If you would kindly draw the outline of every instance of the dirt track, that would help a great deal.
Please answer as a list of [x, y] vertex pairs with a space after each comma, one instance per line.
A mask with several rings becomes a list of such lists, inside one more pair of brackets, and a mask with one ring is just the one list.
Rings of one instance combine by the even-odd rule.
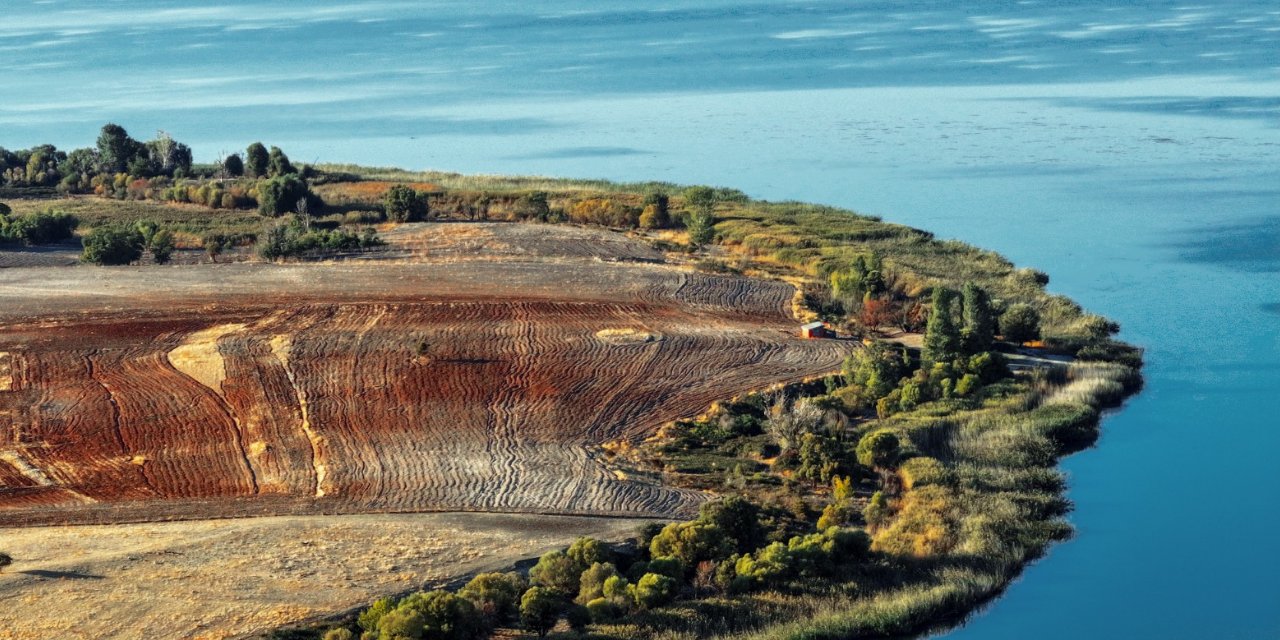
[[848, 347], [837, 342], [798, 340], [788, 310], [792, 289], [784, 284], [702, 274], [634, 261], [661, 258], [641, 244], [598, 230], [522, 225], [430, 225], [390, 232], [392, 260], [297, 265], [235, 264], [173, 267], [4, 269], [0, 275], [0, 423], [8, 437], [0, 452], [0, 525], [137, 521], [243, 515], [436, 510], [468, 510], [627, 515], [687, 514], [702, 496], [619, 478], [597, 459], [598, 444], [609, 440], [642, 438], [669, 419], [697, 414], [711, 402], [740, 392], [833, 370]]

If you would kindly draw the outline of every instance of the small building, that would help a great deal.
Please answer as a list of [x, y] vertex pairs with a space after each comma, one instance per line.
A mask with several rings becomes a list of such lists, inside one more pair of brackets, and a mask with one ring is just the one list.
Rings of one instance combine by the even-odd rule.
[[807, 339], [826, 338], [831, 338], [835, 337], [833, 331], [826, 326], [826, 324], [820, 321], [816, 321], [802, 325], [800, 329], [800, 336]]

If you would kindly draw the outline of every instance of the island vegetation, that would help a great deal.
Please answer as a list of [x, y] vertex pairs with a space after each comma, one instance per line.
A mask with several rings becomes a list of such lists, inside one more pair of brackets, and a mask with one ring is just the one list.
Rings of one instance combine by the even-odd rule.
[[757, 201], [732, 188], [477, 176], [334, 165], [294, 167], [282, 150], [256, 143], [211, 165], [194, 165], [189, 148], [163, 134], [145, 144], [109, 124], [93, 147], [64, 153], [48, 145], [0, 156], [0, 243], [63, 243], [80, 232], [84, 261], [102, 264], [167, 263], [178, 250], [212, 262], [239, 247], [234, 259], [276, 261], [376, 251], [383, 245], [375, 225], [456, 220], [595, 225], [638, 236], [680, 264], [705, 271], [788, 281], [797, 288], [792, 310], [798, 322], [821, 321], [849, 345], [843, 369], [822, 377], [724, 399], [699, 415], [672, 422], [644, 442], [608, 442], [601, 453], [618, 474], [714, 494], [695, 519], [647, 526], [631, 540], [608, 543], [588, 538], [542, 556], [528, 572], [482, 573], [455, 590], [440, 589], [384, 598], [352, 617], [275, 632], [276, 637], [396, 639], [483, 638], [500, 628], [508, 635], [608, 638], [850, 638], [909, 634], [959, 619], [1003, 590], [1028, 563], [1071, 534], [1065, 479], [1055, 462], [1097, 440], [1100, 414], [1140, 388], [1141, 351], [1114, 339], [1118, 325], [1046, 290], [1049, 276], [960, 242], [939, 240], [927, 232], [830, 207]]

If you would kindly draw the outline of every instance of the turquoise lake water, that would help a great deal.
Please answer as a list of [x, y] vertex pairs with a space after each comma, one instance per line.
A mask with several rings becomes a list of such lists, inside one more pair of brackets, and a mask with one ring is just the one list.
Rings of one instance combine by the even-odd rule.
[[322, 160], [487, 173], [523, 173], [726, 185], [765, 199], [802, 199], [849, 207], [993, 249], [1052, 275], [1050, 287], [1123, 324], [1122, 338], [1147, 348], [1147, 389], [1105, 422], [1099, 446], [1067, 459], [1077, 536], [1028, 569], [1003, 597], [946, 638], [1280, 638], [1280, 473], [1280, 151], [1280, 6], [1265, 2], [986, 2], [960, 8], [944, 2], [563, 2], [331, 2], [209, 3], [5, 0], [0, 7], [0, 143], [15, 149], [49, 141], [66, 148], [91, 144], [103, 123], [114, 120], [142, 139], [163, 128], [208, 161], [257, 139], [283, 147], [297, 163]]

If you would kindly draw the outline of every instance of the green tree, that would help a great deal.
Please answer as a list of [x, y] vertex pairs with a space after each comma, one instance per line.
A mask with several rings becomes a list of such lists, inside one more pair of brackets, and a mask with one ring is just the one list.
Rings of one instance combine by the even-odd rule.
[[595, 599], [604, 597], [604, 585], [609, 578], [616, 577], [620, 575], [613, 563], [601, 562], [595, 562], [581, 574], [579, 590], [575, 601], [582, 604], [587, 603]]
[[378, 640], [424, 640], [425, 631], [424, 626], [425, 622], [421, 613], [413, 610], [397, 608], [380, 617], [378, 624]]
[[260, 142], [251, 143], [247, 148], [244, 160], [245, 170], [245, 176], [256, 178], [267, 176], [269, 155], [265, 146]]
[[107, 124], [102, 129], [97, 141], [97, 146], [99, 165], [99, 170], [108, 173], [122, 173], [127, 171], [131, 163], [143, 152], [144, 148], [140, 143], [130, 137], [125, 129], [115, 124]]
[[815, 486], [828, 484], [834, 476], [842, 471], [840, 445], [834, 438], [814, 433], [807, 433], [802, 435], [798, 455], [798, 466], [797, 473], [798, 477], [809, 481]]
[[680, 560], [685, 568], [692, 567], [704, 560], [719, 560], [731, 555], [735, 546], [718, 525], [696, 521], [669, 524], [650, 542], [650, 555], [654, 558], [672, 557]]
[[882, 492], [876, 491], [863, 511], [864, 520], [873, 531], [886, 525], [892, 516], [892, 512], [888, 504], [887, 500]]
[[636, 584], [634, 590], [634, 600], [637, 606], [642, 609], [650, 609], [670, 602], [675, 596], [677, 584], [675, 580], [667, 576], [653, 573], [645, 573]]
[[211, 261], [216, 263], [217, 256], [222, 254], [225, 249], [230, 245], [229, 239], [223, 235], [218, 233], [207, 233], [202, 236], [201, 241], [207, 255], [210, 257]]
[[704, 245], [710, 243], [714, 238], [714, 218], [711, 213], [700, 210], [694, 213], [690, 218], [688, 228], [689, 239], [692, 244], [697, 245]]
[[523, 195], [515, 202], [515, 213], [519, 218], [527, 220], [531, 219], [544, 220], [549, 216], [550, 210], [547, 193], [540, 191], [534, 191]]
[[937, 362], [947, 362], [958, 356], [961, 350], [961, 337], [952, 317], [953, 292], [943, 287], [936, 287], [933, 292], [932, 305], [928, 319], [922, 349], [922, 359], [927, 366]]
[[847, 381], [861, 389], [860, 396], [863, 402], [868, 404], [889, 394], [906, 372], [906, 360], [902, 349], [877, 341], [863, 348], [853, 351], [844, 363], [843, 372]]
[[224, 160], [222, 165], [224, 173], [230, 177], [240, 177], [244, 175], [245, 171], [244, 161], [239, 154], [230, 154]]
[[481, 614], [500, 623], [512, 621], [517, 616], [520, 596], [527, 587], [525, 579], [518, 573], [511, 572], [507, 573], [486, 573], [478, 574], [459, 591], [459, 595], [472, 603]]
[[434, 590], [429, 592], [418, 592], [407, 597], [398, 604], [396, 611], [413, 611], [421, 617], [424, 637], [434, 640], [473, 640], [483, 635], [484, 625], [473, 604], [467, 599], [445, 590]]
[[395, 609], [395, 600], [389, 597], [385, 597], [375, 601], [372, 605], [360, 613], [357, 618], [357, 623], [362, 630], [369, 632], [376, 632], [381, 618], [391, 611]]
[[271, 146], [266, 167], [268, 177], [278, 177], [287, 175], [298, 174], [297, 169], [293, 166], [285, 153], [279, 147]]
[[669, 198], [666, 194], [659, 192], [652, 192], [646, 195], [639, 221], [640, 226], [647, 229], [654, 229], [665, 228], [671, 225], [671, 221], [669, 209]]
[[128, 264], [139, 259], [143, 252], [145, 244], [142, 234], [135, 228], [116, 226], [103, 226], [95, 229], [84, 237], [82, 259], [87, 262], [100, 265], [117, 265]]
[[419, 192], [405, 185], [392, 185], [384, 195], [383, 204], [387, 219], [399, 222], [408, 222], [426, 219], [429, 214], [429, 204], [427, 194]]
[[696, 210], [710, 214], [712, 211], [717, 201], [717, 195], [715, 190], [706, 186], [694, 186], [686, 189], [682, 194], [686, 204]]
[[717, 526], [732, 542], [739, 553], [744, 553], [754, 550], [765, 542], [767, 531], [760, 521], [762, 512], [758, 506], [745, 498], [738, 496], [730, 496], [717, 501], [704, 503], [700, 508], [699, 521]]
[[193, 159], [190, 147], [174, 140], [167, 132], [160, 131], [156, 139], [145, 144], [152, 166], [152, 172], [171, 176], [189, 174]]
[[553, 590], [567, 597], [577, 593], [579, 587], [581, 570], [578, 564], [564, 552], [558, 550], [549, 552], [540, 557], [539, 561], [530, 571], [530, 580], [533, 584]]
[[565, 607], [565, 603], [557, 592], [551, 589], [535, 586], [526, 591], [521, 600], [520, 614], [523, 625], [543, 638], [555, 625]]
[[857, 511], [852, 502], [844, 500], [833, 502], [825, 506], [821, 516], [818, 520], [816, 525], [819, 530], [825, 530], [831, 527], [842, 527], [851, 523], [853, 518]]
[[173, 233], [166, 229], [161, 229], [153, 234], [148, 246], [148, 249], [152, 256], [156, 264], [165, 264], [169, 262], [175, 247], [174, 238]]
[[306, 182], [295, 175], [284, 175], [261, 182], [258, 186], [259, 214], [267, 216], [276, 217], [295, 210], [299, 207], [299, 202], [306, 203], [305, 208], [311, 214], [318, 213], [323, 206], [323, 202], [311, 192]]
[[964, 326], [962, 332], [964, 346], [967, 353], [974, 354], [990, 350], [996, 329], [996, 319], [990, 303], [990, 299], [985, 290], [970, 281], [963, 286], [963, 314]]
[[900, 451], [900, 443], [898, 438], [893, 432], [885, 430], [879, 430], [867, 434], [861, 438], [856, 448], [856, 454], [859, 463], [867, 467], [882, 469], [891, 468], [898, 458]]
[[614, 556], [608, 546], [596, 539], [588, 537], [580, 537], [573, 542], [566, 552], [567, 556], [574, 561], [579, 571], [584, 571], [593, 564], [611, 562]]
[[1010, 306], [1001, 316], [999, 321], [1001, 333], [1004, 339], [1010, 342], [1021, 343], [1040, 339], [1040, 317], [1035, 308], [1028, 304], [1022, 303], [1017, 303]]

